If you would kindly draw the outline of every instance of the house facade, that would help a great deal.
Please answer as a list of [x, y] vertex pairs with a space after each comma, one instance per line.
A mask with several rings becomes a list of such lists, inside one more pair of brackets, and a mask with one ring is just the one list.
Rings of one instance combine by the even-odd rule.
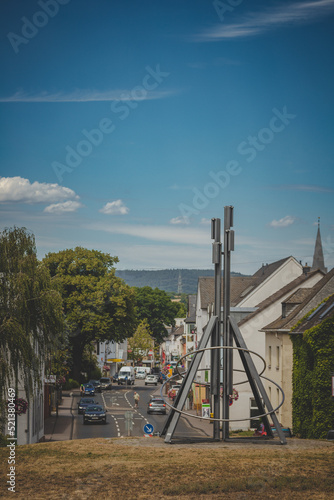
[[[292, 427], [292, 381], [293, 359], [293, 349], [290, 335], [297, 333], [291, 330], [305, 315], [317, 307], [322, 301], [330, 296], [334, 293], [334, 268], [332, 270], [321, 278], [312, 288], [298, 289], [281, 301], [281, 308], [280, 315], [272, 322], [265, 325], [262, 329], [266, 337], [265, 342], [266, 346], [267, 376], [282, 387], [285, 397], [285, 403], [278, 411], [278, 417], [280, 422], [285, 426]], [[266, 381], [266, 387], [269, 395], [274, 406], [277, 406], [277, 402], [280, 396], [277, 387], [269, 381]]]

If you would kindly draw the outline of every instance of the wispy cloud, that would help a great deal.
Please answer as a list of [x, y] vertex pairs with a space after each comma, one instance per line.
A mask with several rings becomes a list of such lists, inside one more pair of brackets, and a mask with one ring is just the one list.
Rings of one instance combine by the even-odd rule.
[[108, 215], [125, 215], [129, 213], [129, 208], [125, 206], [122, 200], [119, 199], [114, 201], [106, 203], [106, 204], [101, 210], [100, 208], [100, 212], [105, 214]]
[[76, 212], [79, 208], [83, 206], [80, 202], [74, 201], [66, 201], [66, 202], [48, 205], [44, 210], [45, 213], [50, 213], [59, 215], [60, 214], [72, 212]]
[[242, 38], [260, 35], [270, 30], [277, 29], [286, 26], [290, 26], [298, 24], [306, 24], [311, 23], [324, 16], [331, 14], [334, 10], [334, 0], [321, 0], [317, 1], [308, 1], [285, 3], [277, 7], [272, 8], [268, 7], [260, 11], [253, 11], [244, 16], [238, 23], [231, 23], [229, 24], [223, 23], [203, 32], [195, 37], [195, 41], [213, 41]]
[[0, 97], [0, 102], [27, 102], [31, 103], [50, 102], [58, 103], [65, 102], [93, 102], [114, 101], [151, 100], [162, 99], [170, 96], [176, 93], [176, 91], [170, 90], [156, 90], [149, 91], [142, 97], [138, 98], [138, 96], [134, 95], [131, 90], [125, 89], [111, 90], [103, 91], [78, 89], [71, 92], [54, 92], [54, 93], [45, 91], [38, 93], [29, 93], [21, 90], [16, 92], [10, 96], [4, 97]]
[[189, 217], [185, 216], [180, 216], [178, 217], [173, 218], [168, 222], [173, 225], [179, 225], [177, 224], [184, 225], [189, 225], [190, 223]]
[[281, 185], [276, 187], [276, 189], [285, 190], [290, 190], [299, 191], [310, 192], [319, 193], [324, 192], [330, 193], [334, 192], [333, 188], [323, 186], [315, 185], [300, 184], [297, 184], [293, 185]]
[[286, 227], [294, 223], [296, 219], [295, 217], [288, 215], [283, 218], [279, 220], [275, 220], [271, 221], [269, 225], [272, 227]]
[[147, 240], [183, 244], [191, 245], [198, 244], [196, 245], [208, 244], [211, 242], [210, 237], [210, 231], [205, 231], [201, 229], [184, 226], [175, 225], [171, 226], [152, 225], [112, 224], [95, 223], [84, 226], [88, 229], [102, 231], [114, 234], [120, 234], [142, 238]]
[[15, 177], [0, 177], [0, 202], [10, 202], [33, 203], [46, 203], [59, 202], [72, 199], [79, 199], [79, 197], [72, 189], [61, 186], [57, 184], [43, 183], [36, 181], [32, 183], [27, 179], [17, 176]]

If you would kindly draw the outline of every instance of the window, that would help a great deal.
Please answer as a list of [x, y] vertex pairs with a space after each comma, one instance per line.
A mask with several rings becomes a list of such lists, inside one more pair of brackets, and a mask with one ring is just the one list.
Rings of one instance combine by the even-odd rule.
[[278, 370], [280, 366], [280, 348], [278, 345], [276, 348], [276, 369]]
[[268, 366], [269, 370], [271, 368], [272, 360], [272, 348], [273, 347], [269, 346], [268, 359]]

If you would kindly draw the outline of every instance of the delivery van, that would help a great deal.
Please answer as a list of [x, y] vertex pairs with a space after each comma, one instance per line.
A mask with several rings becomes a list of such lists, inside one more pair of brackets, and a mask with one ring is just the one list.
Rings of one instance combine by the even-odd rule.
[[134, 385], [135, 381], [135, 371], [133, 367], [131, 366], [124, 366], [119, 370], [118, 377], [118, 385]]

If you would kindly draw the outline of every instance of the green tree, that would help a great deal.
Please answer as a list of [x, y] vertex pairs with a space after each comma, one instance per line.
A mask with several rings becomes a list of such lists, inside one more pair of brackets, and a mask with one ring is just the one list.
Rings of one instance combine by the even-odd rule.
[[17, 389], [19, 377], [21, 377], [28, 397], [34, 385], [40, 383], [40, 374], [45, 358], [46, 352], [52, 349], [63, 329], [62, 299], [60, 294], [53, 285], [48, 268], [37, 260], [35, 238], [24, 228], [15, 228], [7, 229], [0, 234], [0, 384], [3, 397], [7, 385], [13, 386]]
[[114, 264], [118, 262], [118, 258], [95, 250], [90, 250], [80, 247], [64, 250], [57, 253], [49, 253], [44, 260], [52, 275], [58, 283], [62, 294], [69, 341], [72, 357], [72, 376], [79, 381], [84, 370], [82, 364], [84, 350], [87, 345], [94, 341], [121, 341], [133, 334], [136, 324], [135, 312], [134, 291], [119, 278], [115, 276]]
[[170, 298], [166, 292], [157, 288], [153, 289], [150, 287], [146, 286], [141, 288], [136, 288], [136, 293], [137, 315], [139, 321], [147, 319], [151, 331], [154, 339], [160, 344], [168, 333], [164, 325], [175, 325], [175, 318], [177, 317], [178, 307], [170, 299]]
[[151, 333], [147, 319], [143, 319], [139, 324], [133, 337], [128, 339], [128, 359], [132, 360], [136, 363], [140, 362], [149, 349], [153, 349], [154, 345], [154, 341]]

